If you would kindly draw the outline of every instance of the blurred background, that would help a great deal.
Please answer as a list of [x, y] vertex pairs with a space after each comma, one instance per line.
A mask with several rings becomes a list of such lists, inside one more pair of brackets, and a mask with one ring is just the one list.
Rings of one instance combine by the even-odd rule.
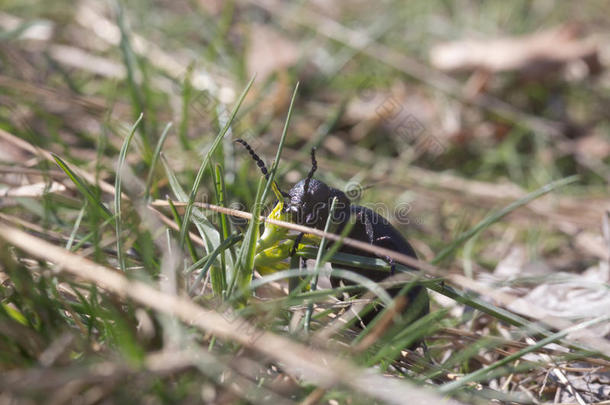
[[[79, 209], [58, 214], [40, 190], [24, 187], [40, 181], [46, 193], [75, 196], [54, 174], [58, 189], [49, 190], [46, 176], [27, 171], [42, 168], [20, 140], [55, 153], [102, 180], [113, 182], [116, 159], [128, 129], [142, 112], [143, 118], [127, 160], [136, 175], [146, 178], [146, 167], [167, 122], [174, 123], [162, 153], [183, 184], [191, 184], [204, 154], [251, 77], [256, 78], [222, 146], [228, 204], [247, 209], [254, 200], [259, 174], [250, 158], [230, 140], [244, 137], [269, 165], [275, 155], [295, 85], [300, 84], [278, 174], [279, 184], [287, 190], [310, 169], [309, 149], [316, 145], [319, 168], [316, 177], [348, 193], [355, 203], [376, 207], [411, 241], [422, 260], [431, 260], [458, 236], [494, 211], [553, 181], [577, 174], [580, 180], [515, 211], [469, 240], [451, 259], [442, 261], [443, 271], [464, 276], [520, 297], [510, 308], [522, 314], [536, 307], [538, 320], [549, 316], [580, 319], [605, 313], [610, 304], [610, 294], [590, 286], [608, 286], [610, 250], [608, 225], [610, 164], [610, 13], [608, 2], [427, 0], [398, 1], [324, 0], [298, 1], [252, 0], [62, 1], [0, 0], [0, 194], [1, 213], [68, 234]], [[169, 185], [159, 167], [151, 196], [164, 199]], [[215, 185], [207, 173], [199, 191], [199, 199], [209, 201]], [[469, 329], [488, 333], [490, 320], [482, 317]], [[438, 298], [436, 307], [462, 308]], [[606, 322], [596, 333], [608, 337], [610, 327]], [[52, 173], [58, 170], [48, 162], [41, 165]]]
[[[511, 233], [502, 225], [490, 230], [485, 242], [470, 253], [488, 270], [522, 242], [527, 246], [526, 255], [534, 260], [552, 252], [558, 269], [581, 269], [608, 252], [598, 237], [610, 177], [609, 99], [607, 7], [605, 1], [574, 4], [551, 1], [526, 2], [426, 1], [395, 2], [331, 1], [290, 2], [282, 1], [131, 1], [124, 4], [94, 1], [3, 1], [0, 24], [2, 28], [0, 116], [2, 128], [92, 168], [117, 152], [121, 142], [112, 129], [134, 121], [142, 110], [144, 118], [138, 145], [149, 156], [165, 124], [171, 121], [177, 134], [168, 138], [163, 151], [177, 171], [191, 176], [199, 165], [201, 153], [250, 77], [257, 76], [230, 135], [245, 138], [269, 162], [274, 155], [295, 83], [301, 82], [281, 170], [285, 189], [304, 176], [309, 167], [308, 148], [319, 146], [320, 177], [338, 189], [351, 190], [356, 203], [385, 203], [390, 219], [410, 221], [408, 233], [425, 259], [493, 207], [518, 198], [525, 192], [572, 173], [582, 175], [578, 185], [561, 191], [566, 199], [549, 198], [514, 214]], [[252, 169], [250, 163], [239, 158], [227, 167], [228, 181], [243, 179], [234, 172]], [[243, 183], [232, 198], [243, 203], [253, 200], [253, 183]], [[394, 206], [408, 204], [408, 218], [395, 218]], [[3, 160], [15, 159], [9, 144], [2, 148]], [[228, 139], [225, 153], [243, 155], [234, 151]]]

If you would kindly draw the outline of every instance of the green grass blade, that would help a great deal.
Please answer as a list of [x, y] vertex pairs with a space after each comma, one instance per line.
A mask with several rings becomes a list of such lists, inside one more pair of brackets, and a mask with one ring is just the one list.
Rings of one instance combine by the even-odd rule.
[[[168, 203], [174, 220], [179, 227], [181, 226], [181, 218], [172, 200], [168, 199]], [[186, 240], [186, 242], [187, 248], [192, 259], [195, 263], [197, 260], [197, 255], [191, 239], [189, 235], [187, 235]]]
[[146, 182], [145, 191], [146, 189], [145, 201], [149, 201], [148, 200], [151, 194], [150, 189], [151, 189], [152, 181], [154, 174], [155, 168], [160, 154], [172, 124], [171, 122], [168, 122], [161, 135], [157, 143], [155, 150], [153, 154], [149, 171]]
[[124, 273], [126, 269], [125, 256], [123, 251], [121, 231], [122, 227], [121, 200], [122, 201], [121, 191], [122, 183], [122, 170], [125, 162], [127, 151], [138, 126], [143, 118], [143, 114], [140, 115], [132, 127], [121, 148], [117, 165], [115, 180], [115, 194], [114, 198], [115, 220], [115, 224], [117, 243], [117, 255], [120, 268]]
[[205, 170], [208, 165], [212, 155], [213, 155], [227, 131], [228, 131], [243, 101], [254, 81], [254, 76], [249, 82], [240, 96], [230, 115], [230, 117], [213, 142], [200, 167], [197, 174], [187, 201], [182, 227], [180, 232], [179, 241], [180, 245], [183, 245], [188, 228], [193, 209], [193, 206], [197, 191], [202, 180]]
[[268, 194], [270, 188], [274, 181], [281, 154], [284, 144], [292, 114], [294, 104], [299, 87], [299, 83], [297, 82], [292, 95], [284, 126], [282, 134], [276, 153], [275, 159], [272, 165], [269, 173], [270, 175], [268, 179], [263, 192], [261, 201], [265, 201]]
[[[417, 281], [427, 288], [446, 296], [460, 303], [471, 307], [494, 317], [499, 320], [518, 327], [526, 327], [530, 328], [534, 327], [533, 332], [548, 336], [552, 333], [539, 326], [535, 326], [528, 320], [516, 314], [480, 299], [472, 295], [457, 290], [436, 279], [431, 280], [427, 279], [421, 279]], [[388, 263], [381, 259], [361, 256], [344, 253], [336, 253], [327, 260], [334, 264], [373, 270], [390, 272], [391, 267]], [[316, 259], [317, 255], [317, 248], [306, 247], [299, 250], [295, 255], [311, 259]], [[417, 273], [400, 264], [395, 264], [395, 270], [411, 274], [415, 277], [418, 277]]]
[[52, 155], [57, 165], [62, 169], [75, 185], [78, 189], [94, 207], [101, 209], [101, 212], [105, 219], [109, 219], [113, 217], [112, 213], [96, 196], [82, 179], [70, 168], [66, 162], [62, 160], [59, 156], [52, 153]]
[[386, 359], [392, 360], [397, 357], [400, 351], [421, 339], [431, 335], [444, 326], [441, 322], [449, 311], [446, 309], [442, 309], [430, 313], [410, 324], [403, 324], [395, 325], [390, 332], [384, 334], [376, 344], [380, 349], [375, 353], [366, 359], [367, 365], [372, 366]]
[[[318, 250], [314, 270], [315, 268], [316, 272], [312, 279], [311, 284], [311, 290], [315, 291], [317, 287], [318, 277], [321, 267], [324, 263], [323, 258], [323, 254], [326, 248], [327, 240], [325, 235], [320, 242]], [[332, 201], [327, 220], [324, 228], [324, 232], [326, 233], [330, 232], [330, 227], [337, 201], [335, 196]], [[304, 329], [308, 333], [311, 320], [313, 309], [313, 305], [309, 303], [306, 311], [304, 323]]]
[[[325, 250], [327, 242], [326, 234], [321, 239], [316, 258], [315, 267], [318, 270], [324, 263], [324, 259], [323, 254]], [[329, 233], [335, 208], [337, 203], [337, 199], [335, 196], [332, 201], [329, 213], [324, 229], [324, 233]], [[317, 281], [317, 275], [314, 279]], [[313, 283], [315, 286], [316, 282]]]
[[[195, 270], [199, 267], [203, 265], [209, 259], [213, 253], [212, 251], [212, 253], [205, 256], [195, 262], [187, 268], [184, 271], [185, 274], [188, 274]], [[231, 243], [228, 243], [228, 248], [232, 247], [235, 244], [243, 239], [243, 237], [240, 233], [240, 237], [234, 237], [234, 238], [231, 236], [227, 239], [232, 238]], [[226, 238], [223, 242], [224, 244], [226, 240]]]
[[458, 380], [446, 384], [440, 387], [440, 392], [445, 393], [449, 393], [471, 382], [479, 381], [485, 378], [491, 371], [496, 369], [520, 358], [527, 354], [540, 349], [549, 344], [557, 341], [569, 334], [608, 320], [610, 319], [610, 315], [603, 315], [570, 327], [546, 337], [535, 344], [527, 347], [488, 366], [480, 369], [463, 377]]
[[74, 224], [72, 231], [66, 244], [66, 250], [70, 250], [73, 244], [80, 225], [88, 206], [88, 203], [86, 199], [85, 203], [79, 212], [79, 213]]
[[172, 192], [174, 194], [178, 201], [182, 202], [187, 200], [188, 196], [180, 184], [177, 177], [163, 153], [160, 153], [160, 159], [165, 171], [168, 178], [169, 185]]
[[[226, 278], [227, 270], [226, 255], [223, 249], [221, 253], [221, 264], [220, 268], [212, 267], [211, 272], [212, 287], [215, 294], [219, 295], [222, 291], [226, 290]], [[226, 207], [226, 196], [223, 170], [221, 165], [217, 164], [215, 168], [215, 188], [217, 204], [222, 207]], [[222, 213], [218, 213], [221, 231], [220, 234], [222, 244], [228, 237], [230, 232], [230, 226], [226, 215]], [[230, 264], [234, 264], [232, 260]]]
[[[220, 242], [220, 238], [219, 233], [202, 212], [202, 211], [194, 207], [192, 213], [196, 220], [194, 222], [202, 239], [204, 240], [206, 252], [208, 254], [215, 250]], [[160, 154], [161, 161], [163, 165], [170, 184], [170, 187], [179, 201], [186, 201], [188, 198], [186, 193], [180, 184], [176, 176], [163, 155], [164, 154]], [[188, 238], [188, 234], [187, 232], [186, 238]]]
[[[263, 178], [260, 179], [254, 205], [252, 212], [252, 219], [250, 222], [241, 247], [238, 256], [237, 262], [229, 284], [227, 295], [231, 296], [237, 284], [240, 293], [244, 291], [249, 291], [248, 287], [251, 283], [254, 262], [254, 258], [256, 251], [256, 242], [259, 236], [260, 213], [262, 208], [261, 200], [262, 202]], [[245, 299], [248, 298], [242, 295], [241, 298]]]
[[[355, 272], [342, 269], [332, 269], [332, 276], [343, 278], [354, 283], [354, 286], [349, 286], [343, 289], [339, 288], [334, 289], [331, 291], [351, 291], [357, 289], [366, 289], [376, 295], [384, 305], [391, 305], [393, 301], [387, 292], [376, 283], [365, 277]], [[316, 274], [318, 270], [312, 269], [290, 269], [276, 272], [262, 277], [253, 281], [247, 288], [251, 291], [265, 284], [287, 278], [291, 278]], [[328, 295], [328, 290], [320, 290], [301, 294], [300, 297], [311, 297]]]
[[527, 204], [543, 195], [548, 193], [556, 189], [575, 182], [579, 179], [579, 175], [573, 175], [550, 183], [530, 193], [518, 200], [491, 214], [485, 218], [475, 226], [461, 235], [448, 246], [439, 253], [430, 263], [437, 264], [444, 260], [466, 241], [475, 235], [501, 219], [508, 214], [518, 208]]
[[[120, 42], [119, 46], [127, 72], [127, 82], [132, 101], [134, 106], [134, 110], [141, 115], [147, 111], [144, 99], [136, 79], [137, 61], [137, 57], [131, 45], [128, 31], [125, 19], [125, 13], [122, 6], [121, 1], [116, 1], [115, 4], [117, 23], [120, 33]], [[148, 138], [146, 122], [142, 121], [142, 127], [141, 136], [144, 153], [144, 158], [148, 163], [151, 153], [150, 142]]]
[[[325, 253], [321, 263], [325, 263], [329, 261], [331, 257], [333, 257], [343, 245], [343, 241], [350, 233], [352, 229], [355, 225], [356, 221], [351, 220], [351, 217], [346, 226], [342, 230], [340, 235], [340, 239], [333, 244]], [[391, 269], [390, 265], [387, 269]], [[386, 263], [388, 262], [383, 262]]]
[[105, 220], [100, 224], [99, 224], [95, 230], [91, 231], [71, 247], [71, 251], [76, 251], [81, 248], [92, 239], [94, 240], [93, 244], [95, 244], [95, 237], [99, 234], [98, 229], [102, 229], [108, 225], [109, 225], [112, 220], [113, 222], [113, 218], [109, 218]]
[[[218, 256], [231, 246], [242, 239], [243, 235], [239, 234], [235, 234], [225, 239], [217, 248], [214, 252], [207, 256], [207, 260], [204, 265], [197, 277], [189, 289], [189, 295], [193, 295], [195, 289], [199, 283], [213, 264]], [[221, 289], [218, 293], [219, 294], [223, 293]]]

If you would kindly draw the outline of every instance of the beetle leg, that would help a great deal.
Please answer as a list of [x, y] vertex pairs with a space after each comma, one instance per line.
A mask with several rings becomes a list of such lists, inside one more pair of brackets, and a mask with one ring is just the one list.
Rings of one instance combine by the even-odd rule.
[[300, 232], [295, 239], [290, 255], [291, 257], [295, 255], [299, 245], [304, 235], [304, 233]]

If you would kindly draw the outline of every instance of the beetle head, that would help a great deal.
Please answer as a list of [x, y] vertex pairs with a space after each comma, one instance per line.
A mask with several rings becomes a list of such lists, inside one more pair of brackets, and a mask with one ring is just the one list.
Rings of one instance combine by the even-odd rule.
[[343, 223], [349, 213], [349, 200], [343, 192], [330, 187], [321, 181], [313, 179], [313, 175], [317, 169], [317, 162], [315, 156], [315, 148], [311, 148], [311, 158], [312, 166], [306, 178], [298, 182], [288, 193], [288, 200], [285, 205], [285, 210], [290, 213], [294, 222], [298, 224], [305, 225], [319, 229], [324, 229], [330, 210], [332, 204], [333, 198], [337, 198], [337, 202], [335, 208], [333, 216], [333, 222], [338, 223]]
[[323, 229], [326, 223], [330, 210], [333, 198], [337, 197], [337, 201], [334, 212], [333, 220], [339, 223], [343, 222], [350, 203], [348, 198], [343, 192], [333, 188], [318, 180], [314, 179], [304, 179], [295, 184], [288, 193], [288, 200], [285, 205], [285, 209], [292, 215], [292, 220], [296, 223], [313, 227], [319, 229]]

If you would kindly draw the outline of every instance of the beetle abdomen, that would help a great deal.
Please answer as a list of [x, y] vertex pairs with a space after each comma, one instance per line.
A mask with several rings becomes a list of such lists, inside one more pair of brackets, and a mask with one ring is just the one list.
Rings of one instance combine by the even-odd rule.
[[[350, 238], [365, 242], [416, 258], [415, 250], [400, 233], [397, 229], [392, 226], [386, 218], [363, 206], [351, 205], [350, 210], [354, 224], [349, 234]], [[415, 320], [429, 313], [429, 301], [426, 288], [417, 285], [412, 287], [407, 294], [409, 304], [405, 310], [409, 311], [409, 305], [414, 303], [418, 306]], [[348, 266], [342, 266], [346, 269], [366, 277], [378, 283], [391, 275], [387, 272], [379, 271]], [[370, 252], [361, 250], [344, 244], [339, 250], [340, 252], [370, 257], [378, 257], [391, 263], [390, 257], [380, 257]], [[386, 289], [391, 296], [395, 296], [401, 291], [400, 287]], [[374, 311], [362, 320], [367, 325], [378, 312]], [[331, 282], [334, 288], [339, 285], [340, 279], [331, 276]], [[352, 284], [351, 282], [344, 280], [344, 284]]]

